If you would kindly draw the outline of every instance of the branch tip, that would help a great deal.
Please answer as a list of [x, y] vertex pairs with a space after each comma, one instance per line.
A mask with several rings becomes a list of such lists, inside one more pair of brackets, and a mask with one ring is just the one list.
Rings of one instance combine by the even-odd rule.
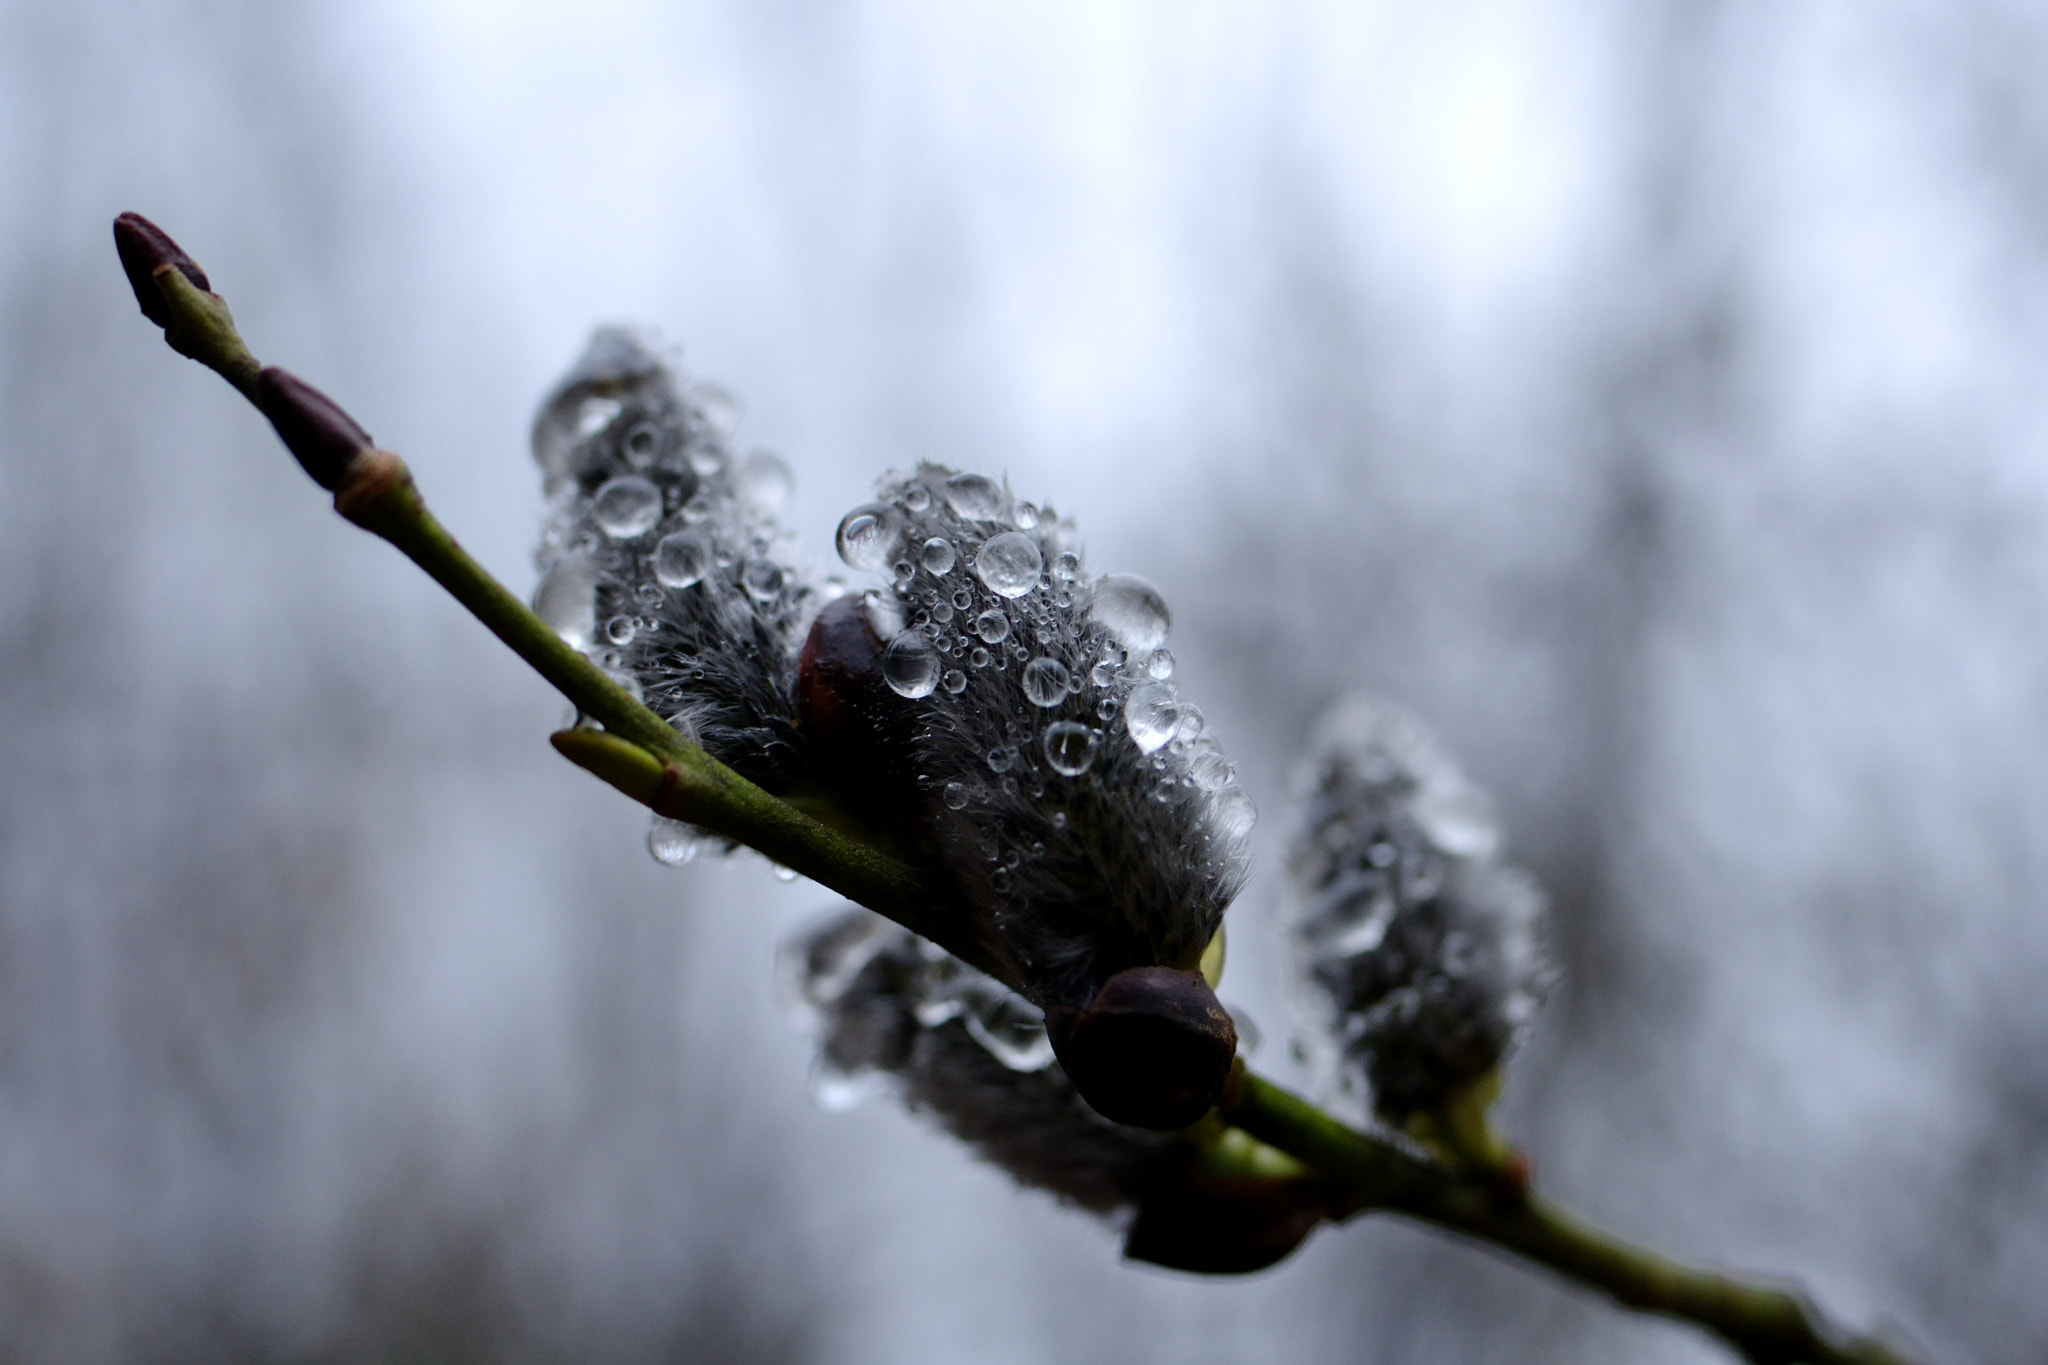
[[199, 291], [212, 292], [206, 272], [164, 231], [142, 215], [125, 211], [114, 220], [113, 229], [117, 252], [142, 314], [161, 328], [168, 328], [173, 318], [155, 278], [158, 270], [175, 266]]

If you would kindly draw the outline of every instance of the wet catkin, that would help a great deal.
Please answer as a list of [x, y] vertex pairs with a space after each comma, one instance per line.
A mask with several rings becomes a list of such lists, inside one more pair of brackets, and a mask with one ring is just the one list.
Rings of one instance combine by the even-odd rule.
[[1499, 861], [1499, 837], [1488, 802], [1416, 721], [1371, 697], [1352, 695], [1333, 706], [1318, 723], [1295, 781], [1301, 809], [1289, 850], [1289, 876], [1301, 916], [1298, 930], [1308, 975], [1325, 1001], [1346, 1059], [1363, 1070], [1376, 1111], [1395, 1121], [1432, 1109], [1494, 1072], [1542, 1001], [1553, 973], [1543, 946], [1544, 898], [1531, 878]]

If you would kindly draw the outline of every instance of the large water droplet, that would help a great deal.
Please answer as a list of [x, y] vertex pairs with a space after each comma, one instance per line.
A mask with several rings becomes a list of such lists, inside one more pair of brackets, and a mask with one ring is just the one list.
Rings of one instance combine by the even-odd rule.
[[1179, 708], [1173, 692], [1165, 685], [1148, 683], [1134, 689], [1125, 703], [1125, 722], [1129, 732], [1141, 751], [1148, 754], [1161, 748], [1172, 739], [1179, 720]]
[[1220, 751], [1210, 750], [1196, 755], [1189, 768], [1189, 779], [1199, 789], [1206, 792], [1217, 791], [1230, 782], [1234, 775], [1233, 767]]
[[957, 669], [946, 671], [941, 682], [948, 694], [957, 695], [963, 692], [967, 685], [967, 679], [965, 673]]
[[1037, 585], [1043, 564], [1041, 552], [1036, 542], [1024, 533], [1012, 531], [998, 535], [985, 542], [975, 559], [974, 571], [990, 589], [1005, 598], [1016, 598], [1028, 593]]
[[965, 784], [955, 781], [946, 784], [942, 791], [942, 800], [947, 808], [957, 811], [965, 808], [970, 797]]
[[884, 568], [892, 559], [900, 538], [893, 509], [880, 504], [870, 504], [854, 509], [841, 521], [835, 537], [836, 549], [845, 563], [856, 569], [873, 571]]
[[1214, 815], [1216, 827], [1227, 839], [1238, 840], [1248, 835], [1256, 822], [1256, 809], [1250, 798], [1240, 788], [1228, 787], [1215, 798]]
[[905, 630], [894, 637], [884, 654], [883, 669], [885, 679], [894, 691], [907, 698], [915, 699], [929, 696], [935, 689], [941, 676], [941, 662], [938, 652], [929, 640], [919, 631]]
[[742, 585], [750, 597], [759, 602], [766, 603], [774, 601], [780, 594], [784, 586], [785, 574], [781, 567], [769, 560], [755, 559], [746, 564], [741, 575]]
[[969, 1034], [993, 1057], [1008, 1069], [1019, 1072], [1040, 1071], [1051, 1065], [1055, 1055], [1043, 1025], [1043, 1014], [1023, 999], [1008, 991], [1003, 991], [994, 999], [971, 999], [963, 1015], [963, 1022]]
[[1000, 610], [992, 608], [980, 614], [974, 622], [975, 633], [985, 642], [991, 644], [999, 643], [1007, 637], [1010, 627], [1007, 616]]
[[956, 562], [957, 554], [952, 542], [942, 537], [935, 537], [926, 541], [921, 552], [921, 563], [926, 570], [937, 576], [943, 576], [951, 572]]
[[1151, 583], [1137, 575], [1111, 574], [1097, 583], [1089, 610], [1089, 617], [1101, 624], [1135, 656], [1158, 649], [1167, 638], [1171, 624], [1170, 612], [1163, 597]]
[[1099, 743], [1096, 733], [1084, 725], [1062, 720], [1047, 727], [1043, 741], [1047, 761], [1056, 772], [1071, 777], [1083, 775], [1093, 763]]
[[543, 578], [535, 593], [534, 608], [543, 621], [573, 648], [582, 649], [590, 644], [595, 631], [595, 570], [584, 560], [564, 560], [556, 563]]
[[654, 571], [659, 583], [674, 589], [687, 588], [701, 581], [712, 563], [712, 547], [700, 532], [682, 531], [663, 537], [656, 545], [653, 558]]
[[1170, 652], [1162, 648], [1154, 651], [1146, 663], [1147, 674], [1156, 681], [1164, 681], [1172, 677], [1175, 669], [1175, 660]]
[[738, 471], [738, 483], [741, 496], [761, 510], [771, 513], [780, 511], [787, 503], [794, 490], [794, 478], [788, 466], [781, 458], [766, 450], [757, 450], [746, 457]]
[[656, 861], [668, 866], [677, 866], [687, 863], [697, 856], [700, 845], [699, 833], [696, 826], [655, 814], [651, 820], [647, 838], [648, 851]]
[[905, 487], [900, 496], [900, 501], [903, 507], [912, 512], [922, 512], [931, 506], [931, 495], [929, 489], [923, 484], [913, 482]]
[[1022, 671], [1021, 681], [1027, 698], [1038, 707], [1051, 707], [1057, 705], [1067, 694], [1070, 678], [1069, 671], [1058, 660], [1048, 657], [1041, 657], [1031, 661]]
[[598, 490], [593, 501], [593, 512], [599, 526], [608, 536], [623, 539], [639, 536], [653, 527], [661, 516], [662, 496], [658, 486], [641, 476], [627, 475], [610, 480]]
[[985, 476], [973, 474], [959, 474], [948, 480], [943, 491], [946, 501], [956, 514], [973, 520], [995, 520], [1003, 516], [1005, 497], [1002, 487]]

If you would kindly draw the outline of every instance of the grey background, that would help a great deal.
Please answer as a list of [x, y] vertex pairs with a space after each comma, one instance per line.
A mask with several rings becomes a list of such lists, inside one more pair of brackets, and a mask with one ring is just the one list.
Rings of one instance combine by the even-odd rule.
[[1514, 848], [1554, 890], [1568, 978], [1514, 1072], [1504, 1113], [1553, 1193], [1611, 1226], [1686, 1255], [1797, 1277], [1852, 1322], [1894, 1321], [1944, 1362], [2037, 1362], [2048, 1349], [2048, 920], [2048, 712], [2048, 354], [2048, 17], [2022, 3], [1046, 5], [0, 1], [0, 1359], [31, 1361], [1704, 1361], [1724, 1358], [1698, 1336], [1626, 1317], [1524, 1270], [1381, 1219], [1333, 1231], [1263, 1278], [1214, 1284], [1122, 1267], [1103, 1231], [1009, 1186], [883, 1103], [826, 1115], [806, 1098], [807, 1043], [774, 990], [774, 942], [831, 901], [746, 859], [668, 872], [645, 857], [637, 812], [546, 750], [561, 704], [388, 549], [339, 523], [228, 389], [161, 348], [116, 271], [106, 224], [127, 207], [157, 217], [210, 268], [260, 353], [325, 385], [411, 462], [448, 523], [522, 591], [539, 502], [523, 439], [534, 401], [598, 320], [653, 323], [750, 404], [743, 435], [790, 458], [810, 554], [881, 469], [926, 457], [997, 471], [1080, 518], [1096, 568], [1144, 571], [1169, 593], [1182, 672], [1267, 812], [1224, 996], [1251, 1009], [1280, 1074], [1291, 1023], [1275, 876], [1287, 762], [1317, 707], [1363, 683], [1418, 709], [1501, 799]]

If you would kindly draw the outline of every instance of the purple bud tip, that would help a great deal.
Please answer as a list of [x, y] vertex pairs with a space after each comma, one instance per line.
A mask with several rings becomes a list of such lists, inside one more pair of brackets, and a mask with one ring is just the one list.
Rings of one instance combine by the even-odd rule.
[[1229, 1076], [1237, 1042], [1234, 1024], [1200, 974], [1155, 966], [1129, 969], [1111, 976], [1083, 1010], [1060, 1005], [1046, 1010], [1047, 1031], [1061, 1065], [1085, 1101], [1104, 1117], [1119, 1123], [1160, 1130], [1180, 1128], [1196, 1121], [1216, 1103]]
[[357, 455], [374, 447], [373, 439], [337, 403], [309, 384], [278, 367], [263, 368], [257, 380], [257, 404], [272, 423], [281, 439], [313, 480], [328, 491], [337, 490], [347, 468]]
[[160, 327], [167, 327], [171, 316], [154, 278], [157, 270], [166, 264], [177, 267], [193, 285], [201, 290], [211, 292], [210, 282], [204, 271], [161, 229], [138, 213], [126, 212], [116, 217], [113, 227], [117, 252], [141, 310], [146, 317]]

